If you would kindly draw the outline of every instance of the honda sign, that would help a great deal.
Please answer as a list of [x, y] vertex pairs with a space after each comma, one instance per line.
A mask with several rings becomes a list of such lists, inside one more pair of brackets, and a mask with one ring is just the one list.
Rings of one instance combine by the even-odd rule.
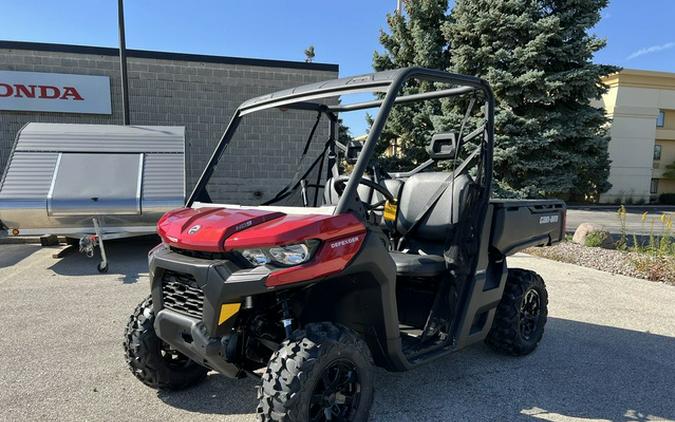
[[0, 110], [35, 111], [76, 113], [99, 114], [111, 114], [110, 78], [106, 76], [97, 76], [51, 73], [4, 71], [0, 70]]

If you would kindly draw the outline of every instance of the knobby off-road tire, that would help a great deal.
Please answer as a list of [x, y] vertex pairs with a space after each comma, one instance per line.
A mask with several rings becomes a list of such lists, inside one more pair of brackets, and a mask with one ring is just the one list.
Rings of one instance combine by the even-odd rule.
[[[373, 371], [371, 354], [366, 344], [354, 332], [342, 326], [324, 322], [308, 324], [304, 329], [294, 331], [289, 339], [285, 340], [278, 351], [273, 354], [263, 375], [258, 394], [259, 404], [257, 409], [258, 421], [300, 421], [325, 420], [326, 412], [343, 410], [344, 414], [340, 417], [332, 416], [333, 420], [366, 421], [373, 399]], [[335, 402], [334, 408], [330, 406], [331, 399]], [[330, 389], [329, 385], [342, 387]]]
[[125, 329], [124, 346], [127, 363], [133, 375], [146, 385], [156, 389], [167, 390], [177, 390], [187, 388], [200, 382], [206, 377], [208, 370], [175, 350], [171, 350], [156, 334], [153, 326], [155, 317], [150, 296], [138, 305], [131, 316]]
[[502, 300], [498, 306], [492, 327], [485, 341], [490, 346], [495, 350], [501, 353], [517, 356], [527, 355], [535, 350], [543, 335], [547, 314], [548, 295], [543, 279], [535, 272], [522, 269], [509, 269], [508, 276]]

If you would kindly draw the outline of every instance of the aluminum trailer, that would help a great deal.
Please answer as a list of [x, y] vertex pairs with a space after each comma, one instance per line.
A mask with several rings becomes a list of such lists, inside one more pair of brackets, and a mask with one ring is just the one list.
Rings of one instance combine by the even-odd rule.
[[108, 266], [103, 240], [154, 234], [156, 222], [165, 211], [184, 205], [185, 193], [185, 127], [155, 126], [128, 126], [81, 124], [29, 123], [19, 131], [0, 184], [0, 236], [32, 236], [50, 234], [80, 239], [80, 250], [91, 257], [95, 246], [100, 246], [101, 258], [98, 271], [107, 271]]

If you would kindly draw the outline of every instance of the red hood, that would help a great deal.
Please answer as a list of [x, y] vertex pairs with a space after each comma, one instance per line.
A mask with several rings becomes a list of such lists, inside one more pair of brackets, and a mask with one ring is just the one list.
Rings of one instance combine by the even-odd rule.
[[165, 214], [159, 221], [157, 225], [157, 230], [163, 241], [178, 248], [214, 252], [222, 251], [225, 239], [234, 233], [265, 222], [285, 216], [284, 213], [250, 209], [231, 209], [206, 207], [197, 209], [184, 208], [171, 211]]

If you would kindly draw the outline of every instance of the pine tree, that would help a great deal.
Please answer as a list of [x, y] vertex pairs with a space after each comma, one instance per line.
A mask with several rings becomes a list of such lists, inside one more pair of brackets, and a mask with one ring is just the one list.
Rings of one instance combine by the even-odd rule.
[[[449, 53], [442, 29], [447, 20], [448, 0], [407, 0], [402, 3], [406, 12], [387, 14], [389, 32], [380, 31], [380, 42], [384, 48], [384, 52], [374, 52], [373, 68], [377, 71], [413, 66], [419, 66], [438, 69], [446, 69], [449, 65]], [[378, 155], [383, 153], [386, 148], [395, 141], [405, 152], [402, 157], [389, 157], [387, 168], [398, 167], [407, 167], [411, 164], [422, 162], [428, 158], [425, 148], [433, 132], [432, 116], [440, 113], [437, 104], [425, 103], [396, 106], [391, 113], [378, 143]], [[428, 89], [428, 83], [408, 85], [404, 90], [407, 95]]]
[[449, 22], [445, 25], [444, 33], [452, 49], [451, 71], [479, 76], [490, 82], [497, 100], [495, 164], [496, 192], [525, 197], [558, 196], [579, 200], [597, 200], [599, 194], [608, 190], [610, 185], [607, 181], [609, 166], [607, 147], [606, 117], [603, 110], [592, 106], [591, 99], [598, 99], [607, 90], [600, 82], [601, 76], [617, 71], [617, 67], [592, 64], [593, 54], [605, 46], [604, 42], [588, 32], [600, 20], [600, 12], [607, 4], [607, 0], [457, 0]]
[[338, 119], [337, 138], [337, 142], [341, 143], [341, 144], [346, 146], [349, 142], [353, 140], [353, 137], [349, 128], [344, 124], [342, 119]]

